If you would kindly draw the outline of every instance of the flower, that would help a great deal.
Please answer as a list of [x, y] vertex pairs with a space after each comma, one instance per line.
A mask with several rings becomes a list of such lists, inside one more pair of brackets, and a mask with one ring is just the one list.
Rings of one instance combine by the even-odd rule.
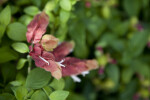
[[98, 72], [100, 75], [104, 74], [104, 67], [100, 67], [98, 71]]
[[[32, 23], [36, 24], [35, 25], [39, 24], [39, 22], [44, 22], [43, 24], [48, 23], [47, 15], [43, 12], [39, 14], [38, 14], [28, 26], [29, 29], [27, 30], [31, 30], [35, 32], [28, 31], [27, 34], [27, 39], [29, 43], [31, 43], [33, 44], [29, 47], [30, 51], [29, 55], [30, 55], [35, 62], [35, 64], [36, 66], [44, 69], [47, 71], [51, 72], [52, 76], [56, 78], [56, 79], [60, 79], [61, 77], [70, 76], [76, 81], [81, 81], [76, 75], [82, 74], [83, 76], [87, 75], [89, 70], [95, 69], [99, 66], [98, 65], [96, 60], [82, 60], [77, 58], [71, 57], [66, 57], [67, 55], [73, 51], [74, 46], [74, 42], [63, 42], [58, 45], [59, 39], [51, 35], [44, 35], [43, 37], [41, 36], [45, 33], [46, 27], [48, 24], [46, 26], [44, 25], [38, 25], [41, 26], [45, 26], [43, 27], [36, 27], [37, 29], [40, 28], [40, 30], [45, 30], [43, 31], [38, 31], [35, 29], [31, 29], [33, 28]], [[41, 16], [40, 19], [37, 20], [38, 16]], [[41, 32], [40, 34], [39, 36], [39, 32]], [[43, 21], [47, 21], [47, 22], [45, 22]], [[41, 19], [42, 21], [40, 21]], [[31, 42], [32, 41], [34, 42]]]
[[138, 31], [142, 31], [144, 29], [142, 25], [140, 24], [136, 24], [136, 27]]
[[91, 2], [87, 1], [85, 3], [86, 8], [90, 8], [91, 6]]

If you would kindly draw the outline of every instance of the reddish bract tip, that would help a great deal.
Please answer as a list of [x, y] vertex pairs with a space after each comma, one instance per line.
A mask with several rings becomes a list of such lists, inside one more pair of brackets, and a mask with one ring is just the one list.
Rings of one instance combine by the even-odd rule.
[[39, 13], [41, 14], [36, 15], [32, 21], [31, 21], [27, 27], [27, 34], [26, 32], [27, 41], [30, 43], [34, 43], [34, 44], [39, 42], [40, 41], [42, 36], [46, 31], [46, 29], [49, 23], [49, 19], [48, 15], [44, 12]]
[[98, 68], [98, 62], [95, 60], [86, 60], [85, 63], [86, 61], [86, 66], [88, 69], [89, 70]]
[[64, 63], [63, 64], [67, 67], [62, 68], [62, 72], [63, 76], [67, 76], [78, 75], [82, 73], [82, 72], [89, 71], [93, 69], [95, 69], [99, 66], [98, 65], [96, 60], [82, 60], [75, 58], [71, 57], [67, 57], [67, 59], [66, 57]]

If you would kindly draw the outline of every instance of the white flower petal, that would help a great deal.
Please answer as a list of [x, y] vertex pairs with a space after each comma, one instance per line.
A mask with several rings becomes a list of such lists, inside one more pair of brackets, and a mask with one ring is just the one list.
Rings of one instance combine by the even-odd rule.
[[85, 71], [81, 73], [84, 77], [86, 75], [89, 74], [89, 71]]
[[81, 79], [75, 75], [72, 75], [71, 77], [74, 81], [75, 82], [81, 82]]

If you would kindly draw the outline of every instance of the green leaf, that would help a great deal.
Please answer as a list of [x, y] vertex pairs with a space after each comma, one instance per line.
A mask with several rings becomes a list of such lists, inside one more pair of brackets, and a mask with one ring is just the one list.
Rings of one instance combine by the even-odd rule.
[[149, 78], [150, 68], [148, 64], [143, 62], [143, 61], [138, 60], [134, 60], [134, 62], [132, 59], [132, 63], [131, 66], [136, 73], [138, 73], [146, 78]]
[[43, 89], [46, 94], [49, 95], [52, 93], [53, 89], [49, 86], [44, 86]]
[[114, 65], [109, 65], [111, 66], [107, 66], [106, 69], [106, 73], [111, 80], [117, 84], [119, 81], [119, 73], [120, 75], [119, 71], [118, 66]]
[[11, 17], [11, 10], [9, 6], [6, 6], [0, 13], [0, 24], [6, 25], [6, 26], [10, 23]]
[[88, 100], [85, 98], [86, 97], [81, 94], [70, 93], [67, 99], [68, 100]]
[[18, 72], [16, 76], [16, 81], [20, 82], [22, 85], [25, 85], [26, 81], [26, 77], [22, 74], [24, 73]]
[[24, 5], [27, 5], [31, 3], [31, 0], [16, 0], [15, 4], [16, 2], [16, 5], [19, 5], [20, 7]]
[[12, 94], [8, 93], [2, 93], [4, 94], [0, 94], [0, 100], [16, 100], [14, 96]]
[[18, 54], [14, 51], [9, 48], [10, 47], [4, 46], [6, 47], [1, 47], [0, 50], [1, 55], [0, 58], [0, 63], [9, 62], [7, 61], [16, 60], [18, 58]]
[[37, 90], [31, 97], [31, 100], [48, 100], [48, 98], [46, 94], [41, 90]]
[[76, 21], [73, 21], [69, 24], [71, 24], [68, 29], [69, 29], [69, 34], [71, 38], [75, 41], [75, 46], [74, 53], [76, 57], [82, 58], [86, 58], [87, 57], [89, 53], [88, 48], [86, 42], [86, 32], [84, 24], [82, 22], [78, 21], [74, 20]]
[[58, 80], [56, 79], [54, 79], [50, 84], [50, 86], [56, 90], [62, 90], [64, 88], [65, 84], [64, 80], [62, 78]]
[[118, 35], [122, 36], [126, 33], [127, 33], [129, 26], [129, 22], [127, 21], [123, 22], [119, 22], [115, 27], [115, 29], [113, 25], [113, 29], [114, 33], [118, 34]]
[[34, 18], [28, 15], [23, 15], [19, 18], [19, 22], [20, 22], [25, 25], [27, 26], [31, 21], [31, 20]]
[[130, 16], [137, 16], [138, 15], [140, 10], [142, 6], [141, 4], [142, 4], [141, 0], [123, 0], [123, 4], [124, 8], [129, 15]]
[[128, 53], [133, 56], [139, 56], [143, 51], [148, 41], [148, 34], [149, 36], [148, 31], [142, 31], [140, 32], [135, 32], [133, 36], [130, 40], [128, 44], [128, 48], [129, 52]]
[[70, 16], [70, 12], [66, 11], [62, 9], [60, 12], [60, 20], [62, 24], [64, 24], [68, 21]]
[[132, 77], [134, 73], [134, 72], [131, 68], [127, 68], [126, 70], [125, 68], [121, 74], [121, 78], [124, 83], [129, 83], [130, 82]]
[[18, 99], [16, 100], [24, 100], [24, 99], [28, 92], [26, 88], [22, 86], [18, 87], [12, 87], [12, 89], [16, 98]]
[[34, 89], [38, 89], [43, 87], [48, 84], [49, 80], [50, 82], [51, 77], [50, 73], [44, 70], [45, 69], [38, 68], [36, 68], [32, 70], [27, 77], [26, 83], [26, 87], [29, 88]]
[[22, 58], [20, 59], [19, 60], [17, 64], [17, 68], [18, 70], [22, 69], [27, 61], [27, 59]]
[[69, 94], [69, 92], [68, 91], [56, 90], [58, 91], [54, 91], [54, 92], [50, 94], [49, 98], [52, 100], [66, 100], [66, 99]]
[[17, 42], [18, 43], [13, 43], [12, 45], [13, 49], [20, 53], [25, 53], [29, 52], [29, 48], [28, 47], [25, 43]]
[[29, 15], [34, 16], [39, 13], [39, 9], [35, 6], [28, 6], [30, 7], [26, 7], [24, 10], [25, 13]]
[[41, 6], [42, 2], [42, 0], [32, 0], [29, 2], [31, 2], [35, 5], [39, 7]]
[[[2, 74], [3, 81], [4, 83], [9, 82], [15, 80], [16, 73], [16, 69], [14, 64], [8, 63], [3, 63], [5, 64], [1, 64], [0, 68], [1, 67], [0, 73]], [[8, 73], [9, 73], [9, 74], [8, 75]]]
[[60, 0], [60, 7], [65, 10], [68, 11], [72, 10], [71, 9], [71, 5], [72, 7], [71, 2], [70, 0]]
[[27, 31], [27, 30], [26, 26], [18, 22], [13, 22], [15, 23], [12, 23], [8, 25], [7, 34], [9, 38], [15, 41], [25, 41], [26, 39], [26, 35], [25, 35]]
[[23, 84], [19, 81], [13, 81], [9, 83], [12, 85], [15, 86], [21, 86]]
[[10, 6], [11, 10], [11, 14], [13, 15], [17, 13], [18, 13], [19, 9], [19, 7], [14, 5], [12, 5]]
[[48, 1], [45, 6], [44, 11], [48, 11], [48, 12], [53, 10], [54, 9], [56, 5], [55, 1]]
[[132, 100], [133, 99], [133, 95], [134, 95], [138, 87], [138, 85], [136, 81], [137, 80], [131, 80], [129, 84], [127, 84], [127, 87], [126, 85], [123, 91], [121, 91], [120, 95], [119, 100]]
[[92, 45], [95, 40], [97, 40], [102, 33], [106, 27], [106, 22], [102, 20], [102, 19], [97, 16], [93, 16], [93, 17], [86, 20], [89, 20], [85, 22], [86, 27], [87, 25], [87, 29], [89, 32], [87, 35], [87, 40], [88, 44]]

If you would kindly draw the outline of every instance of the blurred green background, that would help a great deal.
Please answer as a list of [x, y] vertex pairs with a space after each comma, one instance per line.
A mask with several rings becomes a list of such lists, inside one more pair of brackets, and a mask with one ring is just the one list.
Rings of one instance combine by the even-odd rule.
[[[150, 0], [0, 0], [0, 100], [71, 100], [150, 100], [150, 27]], [[96, 59], [99, 64], [99, 69], [92, 71], [86, 77], [79, 76], [83, 81], [80, 83], [75, 83], [71, 78], [67, 77], [60, 80], [53, 79], [48, 72], [41, 69], [35, 68], [34, 62], [28, 55], [28, 44], [26, 41], [26, 36], [27, 26], [34, 16], [44, 10], [50, 18], [50, 22], [46, 33], [54, 35], [62, 41], [72, 40], [75, 41], [75, 48], [71, 56], [77, 57], [83, 59]]]

